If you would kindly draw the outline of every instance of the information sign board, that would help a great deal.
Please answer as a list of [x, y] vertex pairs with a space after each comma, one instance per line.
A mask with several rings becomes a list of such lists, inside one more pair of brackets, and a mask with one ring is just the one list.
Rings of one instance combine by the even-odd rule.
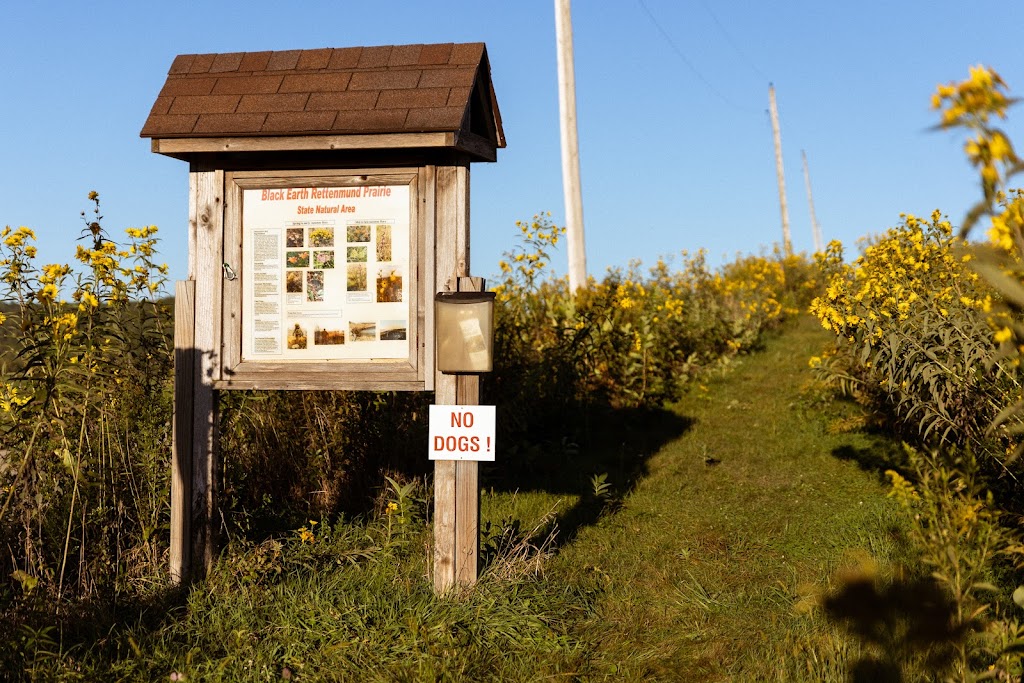
[[223, 350], [217, 388], [401, 390], [433, 389], [432, 371], [424, 360], [432, 349], [428, 312], [422, 292], [434, 290], [433, 271], [422, 262], [433, 248], [432, 230], [425, 230], [426, 215], [420, 208], [424, 171], [397, 168], [364, 170], [234, 171], [225, 174], [224, 268], [222, 316]]

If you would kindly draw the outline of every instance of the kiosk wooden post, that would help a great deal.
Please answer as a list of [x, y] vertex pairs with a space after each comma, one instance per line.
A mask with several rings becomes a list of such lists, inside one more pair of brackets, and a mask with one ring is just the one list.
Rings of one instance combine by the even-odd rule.
[[[470, 585], [476, 581], [478, 571], [479, 509], [478, 463], [471, 461], [451, 461], [435, 460], [434, 531], [434, 589], [439, 594], [447, 593], [455, 584]], [[443, 166], [437, 168], [437, 221], [436, 282], [446, 284], [447, 291], [482, 291], [483, 279], [470, 277], [469, 163], [462, 165]], [[435, 403], [439, 405], [479, 405], [479, 377], [474, 375], [448, 375], [435, 371]]]
[[[218, 518], [217, 391], [235, 389], [436, 391], [436, 404], [477, 404], [479, 378], [443, 375], [435, 370], [433, 293], [444, 290], [480, 291], [484, 282], [469, 273], [469, 166], [474, 161], [494, 161], [505, 140], [483, 43], [393, 46], [177, 56], [141, 134], [152, 139], [152, 151], [189, 162], [189, 277], [176, 286], [174, 431], [172, 465], [170, 574], [176, 582], [202, 577], [216, 557]], [[435, 472], [435, 589], [440, 593], [477, 579], [479, 488], [476, 462], [438, 461]], [[369, 244], [353, 249], [346, 232], [356, 221], [369, 234], [396, 235], [395, 256], [368, 255]], [[376, 291], [386, 263], [399, 284], [386, 295]], [[331, 265], [311, 276], [313, 247], [323, 250]], [[330, 243], [312, 243], [312, 226], [329, 226]], [[337, 275], [361, 268], [361, 280]]]
[[[436, 460], [435, 464], [434, 527], [434, 588], [438, 594], [446, 593], [456, 585], [466, 586], [475, 583], [478, 575], [479, 545], [479, 510], [480, 506], [479, 465], [478, 461], [458, 460]], [[436, 405], [479, 405], [480, 378], [476, 375], [444, 375], [438, 373], [435, 381]], [[484, 279], [476, 277], [457, 277], [457, 287], [452, 291], [475, 292], [483, 291]]]

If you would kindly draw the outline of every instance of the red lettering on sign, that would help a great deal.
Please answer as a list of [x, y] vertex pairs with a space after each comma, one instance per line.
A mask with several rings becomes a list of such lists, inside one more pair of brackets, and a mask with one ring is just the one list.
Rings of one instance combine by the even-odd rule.
[[457, 413], [453, 412], [451, 415], [451, 427], [468, 428], [472, 428], [474, 423], [474, 416], [472, 412]]
[[[480, 452], [480, 439], [476, 436], [469, 437], [465, 436], [460, 437], [452, 436], [434, 436], [434, 451], [459, 452]], [[488, 441], [488, 450], [490, 450], [489, 443], [491, 438], [487, 437]]]

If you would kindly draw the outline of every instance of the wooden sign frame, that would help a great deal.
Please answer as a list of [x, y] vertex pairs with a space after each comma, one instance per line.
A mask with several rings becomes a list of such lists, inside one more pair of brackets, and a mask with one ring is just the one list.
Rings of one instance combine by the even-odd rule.
[[[422, 210], [426, 179], [423, 168], [398, 167], [333, 170], [262, 171], [233, 171], [225, 173], [224, 268], [222, 322], [223, 340], [219, 376], [213, 384], [216, 389], [359, 390], [423, 390], [434, 384], [427, 371], [432, 353], [432, 335], [428, 333], [429, 294], [434, 291], [433, 268], [422, 268], [422, 255], [432, 253], [434, 245], [433, 224]], [[408, 188], [409, 199], [407, 259], [404, 310], [407, 323], [407, 344], [404, 358], [318, 358], [307, 360], [262, 360], [243, 356], [243, 328], [250, 322], [243, 319], [243, 302], [246, 264], [243, 253], [246, 212], [244, 197], [246, 190], [276, 190], [300, 188], [366, 188], [383, 186]]]

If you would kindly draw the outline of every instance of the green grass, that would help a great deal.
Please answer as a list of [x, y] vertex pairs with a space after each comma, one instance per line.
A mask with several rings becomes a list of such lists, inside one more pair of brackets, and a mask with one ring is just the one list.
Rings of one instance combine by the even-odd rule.
[[[486, 473], [482, 501], [486, 567], [476, 590], [436, 599], [428, 582], [429, 530], [421, 521], [388, 525], [388, 517], [315, 526], [316, 543], [303, 543], [296, 534], [274, 541], [230, 547], [207, 580], [183, 596], [158, 593], [151, 604], [128, 606], [134, 618], [105, 621], [91, 614], [35, 641], [27, 631], [19, 635], [28, 677], [45, 680], [163, 680], [182, 672], [188, 681], [357, 681], [716, 680], [841, 681], [860, 647], [820, 613], [819, 598], [833, 587], [837, 571], [876, 561], [883, 569], [907, 560], [895, 507], [887, 498], [876, 466], [888, 460], [892, 445], [862, 433], [832, 434], [828, 428], [839, 408], [817, 403], [806, 390], [808, 357], [819, 352], [826, 335], [802, 318], [768, 340], [765, 350], [745, 357], [667, 410], [591, 415], [589, 432], [522, 450]], [[592, 479], [604, 473], [610, 489]], [[542, 545], [553, 530], [555, 545]]]
[[[810, 319], [803, 318], [768, 341], [765, 351], [738, 359], [733, 368], [672, 407], [687, 425], [684, 432], [637, 466], [644, 474], [634, 482], [609, 480], [627, 488], [618, 510], [581, 529], [550, 564], [547, 580], [571, 584], [582, 576], [596, 577], [602, 587], [593, 615], [579, 630], [580, 637], [597, 643], [595, 669], [624, 679], [707, 680], [842, 680], [841, 670], [859, 650], [822, 618], [816, 599], [830, 589], [836, 570], [869, 555], [886, 566], [905, 559], [896, 506], [886, 498], [876, 465], [890, 460], [894, 445], [863, 433], [830, 435], [829, 424], [836, 416], [822, 411], [805, 388], [810, 379], [806, 360], [819, 352], [826, 338]], [[492, 517], [537, 515], [561, 496], [534, 490], [485, 499], [485, 513]], [[580, 499], [561, 495], [563, 509]], [[580, 467], [592, 466], [584, 451], [579, 458]], [[787, 668], [796, 661], [804, 670]]]

